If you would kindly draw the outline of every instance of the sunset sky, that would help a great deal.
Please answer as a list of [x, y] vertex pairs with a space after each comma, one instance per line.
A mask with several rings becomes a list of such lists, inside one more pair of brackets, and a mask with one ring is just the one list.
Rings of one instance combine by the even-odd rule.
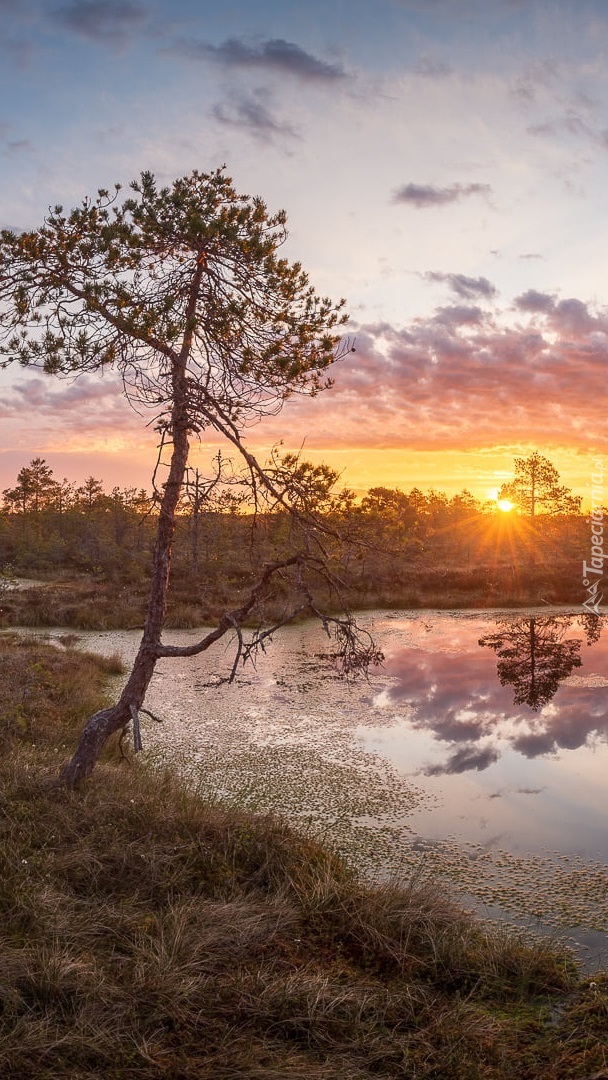
[[[553, 460], [565, 481], [585, 497], [596, 460], [607, 452], [608, 315], [608, 4], [603, 0], [269, 0], [265, 2], [190, 0], [0, 0], [0, 227], [36, 228], [50, 204], [76, 205], [87, 194], [150, 170], [164, 183], [195, 168], [206, 172], [224, 163], [238, 188], [288, 212], [290, 235], [285, 254], [302, 261], [318, 291], [346, 299], [357, 350], [335, 370], [335, 388], [313, 400], [291, 400], [280, 415], [251, 432], [250, 443], [263, 455], [276, 441], [341, 469], [344, 483], [360, 491], [374, 485], [469, 490], [482, 499], [511, 475], [513, 458], [538, 450]], [[112, 484], [149, 486], [155, 438], [122, 399], [112, 376], [65, 382], [14, 368], [0, 375], [0, 490], [33, 456], [43, 456], [59, 476], [80, 481], [90, 473]]]

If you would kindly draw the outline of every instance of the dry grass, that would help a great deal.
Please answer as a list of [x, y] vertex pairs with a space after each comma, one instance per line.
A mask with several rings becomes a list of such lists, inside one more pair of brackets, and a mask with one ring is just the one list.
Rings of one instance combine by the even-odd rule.
[[86, 630], [112, 630], [142, 624], [146, 607], [148, 587], [145, 578], [135, 584], [124, 584], [90, 577], [86, 578], [71, 578], [61, 581], [50, 582], [43, 587], [36, 587], [4, 593], [2, 597], [2, 617], [3, 625], [38, 627], [62, 626]]
[[[105, 760], [82, 792], [68, 792], [55, 785], [60, 747], [71, 739], [84, 713], [99, 705], [104, 669], [95, 659], [43, 646], [2, 641], [0, 659], [12, 687], [0, 712], [3, 749], [0, 772], [0, 1076], [10, 1078], [135, 1080], [153, 1078], [351, 1080], [378, 1078], [548, 1078], [584, 1077], [604, 1067], [607, 1051], [605, 985], [581, 986], [566, 953], [478, 924], [427, 883], [365, 885], [332, 853], [278, 821], [205, 804], [186, 793], [171, 776], [151, 777], [134, 765]], [[86, 691], [77, 689], [79, 664]]]
[[[557, 604], [580, 602], [580, 582], [570, 563], [558, 561], [518, 571], [516, 578], [511, 566], [438, 566], [417, 564], [401, 575], [368, 576], [345, 585], [339, 599], [333, 594], [320, 592], [318, 598], [320, 604], [330, 610], [336, 605], [354, 610], [388, 607], [413, 609], [428, 607], [443, 609], [521, 607], [542, 603]], [[76, 577], [48, 583], [45, 587], [3, 592], [0, 624], [37, 627], [63, 626], [76, 629], [101, 630], [121, 629], [142, 625], [147, 604], [148, 582], [145, 572], [141, 571], [126, 581], [117, 581], [110, 577]], [[167, 628], [189, 628], [213, 622], [242, 599], [255, 577], [254, 571], [237, 574], [232, 571], [201, 577], [198, 582], [189, 574], [174, 572], [168, 598]], [[279, 594], [267, 601], [264, 616], [268, 622], [283, 612], [285, 597]]]

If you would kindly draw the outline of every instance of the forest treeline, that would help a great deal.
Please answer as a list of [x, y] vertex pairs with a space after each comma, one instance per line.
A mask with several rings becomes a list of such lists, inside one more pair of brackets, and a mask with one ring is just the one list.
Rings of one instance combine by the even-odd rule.
[[[327, 549], [330, 580], [322, 583], [325, 601], [336, 606], [494, 606], [505, 604], [579, 602], [582, 589], [580, 568], [589, 544], [589, 525], [572, 495], [544, 511], [541, 503], [533, 515], [498, 512], [495, 504], [479, 502], [467, 489], [450, 498], [442, 492], [373, 487], [358, 501], [350, 491], [335, 492], [333, 471], [304, 464], [302, 470], [302, 501], [327, 526]], [[105, 586], [118, 611], [121, 596], [132, 615], [121, 614], [121, 622], [137, 623], [143, 605], [156, 523], [157, 501], [148, 491], [131, 487], [106, 489], [102, 481], [91, 476], [81, 485], [57, 479], [45, 461], [38, 457], [20, 470], [14, 486], [4, 490], [0, 519], [0, 572], [5, 575], [58, 579], [80, 581], [80, 594], [95, 583], [98, 611]], [[290, 542], [290, 517], [281, 507], [254, 515], [235, 487], [205, 487], [194, 472], [185, 489], [174, 542], [170, 622], [193, 626], [234, 600], [252, 581], [264, 561], [285, 552]], [[273, 611], [281, 601], [280, 590], [272, 598]], [[78, 622], [68, 611], [66, 624]]]

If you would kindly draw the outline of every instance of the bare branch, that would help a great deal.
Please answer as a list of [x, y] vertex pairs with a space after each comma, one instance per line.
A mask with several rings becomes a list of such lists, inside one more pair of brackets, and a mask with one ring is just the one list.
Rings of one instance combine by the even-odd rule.
[[222, 616], [217, 627], [197, 643], [187, 646], [175, 646], [158, 644], [155, 649], [157, 657], [181, 657], [197, 655], [207, 650], [230, 631], [242, 626], [248, 616], [260, 601], [269, 582], [275, 574], [288, 567], [296, 565], [304, 559], [305, 555], [300, 553], [266, 566], [259, 580], [252, 589], [246, 601], [233, 611]]

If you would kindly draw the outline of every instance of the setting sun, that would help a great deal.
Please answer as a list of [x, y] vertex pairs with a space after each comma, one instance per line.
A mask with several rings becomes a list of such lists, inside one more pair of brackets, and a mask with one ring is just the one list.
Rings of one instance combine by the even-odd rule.
[[515, 504], [508, 499], [498, 499], [496, 502], [497, 508], [504, 513], [508, 513], [514, 509]]

